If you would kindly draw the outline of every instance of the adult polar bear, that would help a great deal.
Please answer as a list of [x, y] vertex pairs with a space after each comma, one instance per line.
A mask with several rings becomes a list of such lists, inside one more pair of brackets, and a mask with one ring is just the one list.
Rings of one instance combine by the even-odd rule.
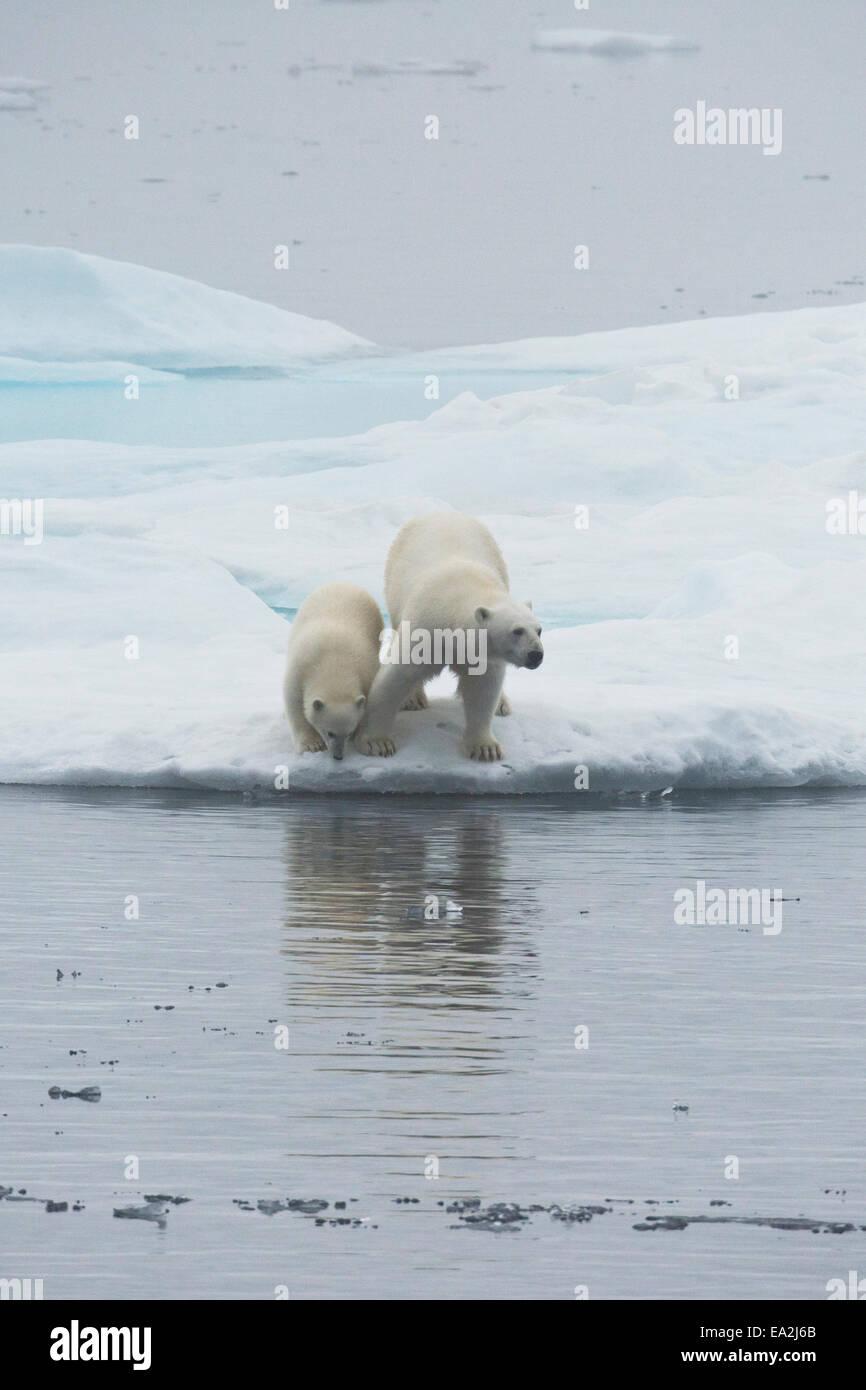
[[324, 585], [310, 594], [300, 607], [291, 626], [284, 683], [284, 700], [296, 752], [329, 751], [335, 760], [342, 760], [346, 741], [353, 736], [362, 718], [369, 690], [377, 671], [383, 617], [374, 599], [358, 585], [337, 582]]
[[[474, 518], [454, 511], [429, 513], [410, 520], [401, 528], [389, 551], [385, 578], [386, 598], [392, 629], [399, 631], [406, 622], [413, 633], [486, 632], [486, 670], [473, 672], [470, 664], [452, 664], [464, 704], [466, 724], [461, 746], [465, 755], [483, 762], [502, 758], [504, 750], [491, 732], [492, 715], [511, 713], [501, 693], [506, 664], [536, 668], [543, 658], [540, 629], [529, 604], [519, 603], [509, 596], [507, 570], [501, 553], [490, 531]], [[394, 752], [393, 725], [398, 709], [426, 707], [423, 685], [442, 670], [444, 663], [421, 666], [410, 661], [411, 651], [401, 650], [399, 662], [383, 662], [371, 688], [367, 710], [354, 742], [362, 753], [388, 757]]]

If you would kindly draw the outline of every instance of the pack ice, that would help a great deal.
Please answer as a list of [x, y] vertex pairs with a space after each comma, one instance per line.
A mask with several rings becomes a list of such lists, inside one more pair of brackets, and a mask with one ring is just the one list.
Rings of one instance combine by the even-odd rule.
[[[275, 790], [593, 794], [657, 789], [866, 784], [864, 612], [866, 574], [866, 304], [422, 353], [402, 365], [424, 381], [469, 364], [574, 372], [569, 384], [483, 399], [464, 391], [420, 421], [384, 423], [362, 435], [204, 449], [100, 444], [70, 437], [0, 446], [0, 647], [0, 779], [7, 782]], [[430, 688], [431, 708], [399, 715], [396, 758], [294, 756], [280, 703], [287, 617], [314, 586], [338, 577], [362, 584], [381, 602], [384, 558], [396, 530], [411, 514], [442, 505], [472, 512], [490, 526], [505, 553], [516, 597], [532, 600], [545, 628], [545, 663], [538, 672], [510, 671], [506, 685], [515, 715], [498, 723], [505, 762], [477, 767], [456, 752], [460, 715], [447, 674]], [[67, 363], [70, 393], [136, 366], [154, 373], [222, 368], [239, 413], [247, 408], [238, 367], [284, 368], [371, 350], [344, 330], [168, 275], [64, 251], [12, 246], [0, 251], [0, 353], [33, 391], [54, 382]]]

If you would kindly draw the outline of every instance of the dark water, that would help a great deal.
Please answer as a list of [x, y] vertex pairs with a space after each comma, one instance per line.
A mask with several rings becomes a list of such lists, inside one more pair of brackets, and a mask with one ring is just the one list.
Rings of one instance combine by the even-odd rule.
[[[404, 0], [372, 4], [295, 0], [287, 7], [222, 0], [182, 8], [173, 0], [131, 6], [96, 0], [76, 7], [75, 25], [57, 0], [3, 0], [3, 71], [48, 83], [32, 111], [0, 111], [4, 141], [4, 241], [68, 247], [166, 270], [342, 325], [380, 344], [415, 347], [500, 341], [711, 316], [854, 302], [862, 299], [865, 195], [862, 167], [864, 8], [858, 0], [728, 0], [721, 6], [686, 0], [595, 0], [581, 13], [571, 0]], [[744, 146], [682, 147], [673, 142], [674, 112], [698, 101], [783, 110], [784, 140], [778, 158]], [[535, 31], [565, 28], [678, 35], [699, 45], [697, 50], [614, 60], [532, 49]], [[399, 75], [399, 64], [411, 58], [485, 65], [476, 75]], [[143, 118], [140, 142], [123, 140], [118, 127], [131, 104]], [[290, 271], [273, 270], [273, 245], [292, 242]], [[574, 270], [575, 244], [591, 247], [589, 271]], [[439, 140], [423, 138], [428, 112], [442, 120]], [[375, 78], [355, 71], [371, 61], [387, 70]]]
[[[0, 794], [0, 1089], [0, 1240], [0, 1277], [43, 1278], [46, 1297], [269, 1298], [283, 1285], [293, 1298], [566, 1298], [585, 1285], [591, 1298], [825, 1298], [826, 1281], [866, 1267], [864, 913], [861, 890], [866, 797], [852, 792], [690, 797], [661, 803], [457, 798], [302, 799], [268, 804], [219, 797], [5, 788]], [[781, 932], [767, 935], [760, 925], [676, 926], [672, 894], [700, 878], [713, 885], [776, 888], [785, 899]], [[425, 920], [428, 894], [460, 906], [463, 915]], [[49, 1088], [100, 1087], [101, 1099], [49, 1098]], [[693, 1218], [683, 1229], [652, 1229], [658, 1216]], [[328, 1202], [318, 1213], [285, 1208], [289, 1199]], [[577, 1028], [588, 1028], [588, 1048], [574, 1046]], [[159, 1219], [117, 1218], [124, 1207]]]

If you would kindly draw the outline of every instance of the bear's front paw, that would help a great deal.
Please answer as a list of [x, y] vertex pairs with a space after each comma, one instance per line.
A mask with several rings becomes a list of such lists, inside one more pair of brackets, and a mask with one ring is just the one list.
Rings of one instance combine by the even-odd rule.
[[308, 752], [316, 752], [325, 751], [326, 747], [325, 741], [317, 734], [312, 734], [303, 737], [297, 744], [297, 751], [301, 754]]
[[428, 703], [426, 695], [423, 690], [414, 693], [408, 696], [401, 706], [401, 711], [414, 711], [428, 708]]
[[503, 758], [503, 748], [496, 739], [491, 736], [490, 737], [471, 743], [464, 741], [462, 746], [465, 753], [468, 757], [475, 760], [492, 762]]
[[370, 756], [380, 756], [385, 757], [392, 756], [395, 752], [395, 743], [390, 737], [371, 734], [363, 734], [358, 737], [356, 742], [360, 752]]
[[506, 717], [512, 715], [512, 708], [506, 696], [502, 695], [495, 712], [497, 716]]

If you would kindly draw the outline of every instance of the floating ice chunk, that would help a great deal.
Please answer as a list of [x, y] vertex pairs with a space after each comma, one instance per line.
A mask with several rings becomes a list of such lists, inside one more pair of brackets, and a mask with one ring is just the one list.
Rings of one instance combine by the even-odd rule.
[[449, 61], [436, 61], [417, 59], [407, 59], [394, 61], [366, 61], [353, 64], [352, 71], [354, 76], [414, 75], [435, 76], [474, 76], [488, 69], [481, 61], [457, 59]]
[[36, 110], [37, 102], [29, 93], [7, 92], [0, 89], [0, 110]]
[[701, 45], [693, 41], [670, 35], [654, 35], [603, 30], [579, 29], [538, 31], [533, 38], [533, 47], [542, 50], [579, 52], [608, 57], [637, 56], [652, 53], [697, 51]]
[[6, 77], [0, 76], [0, 110], [31, 110], [36, 109], [39, 97], [49, 84], [36, 80], [22, 77]]

